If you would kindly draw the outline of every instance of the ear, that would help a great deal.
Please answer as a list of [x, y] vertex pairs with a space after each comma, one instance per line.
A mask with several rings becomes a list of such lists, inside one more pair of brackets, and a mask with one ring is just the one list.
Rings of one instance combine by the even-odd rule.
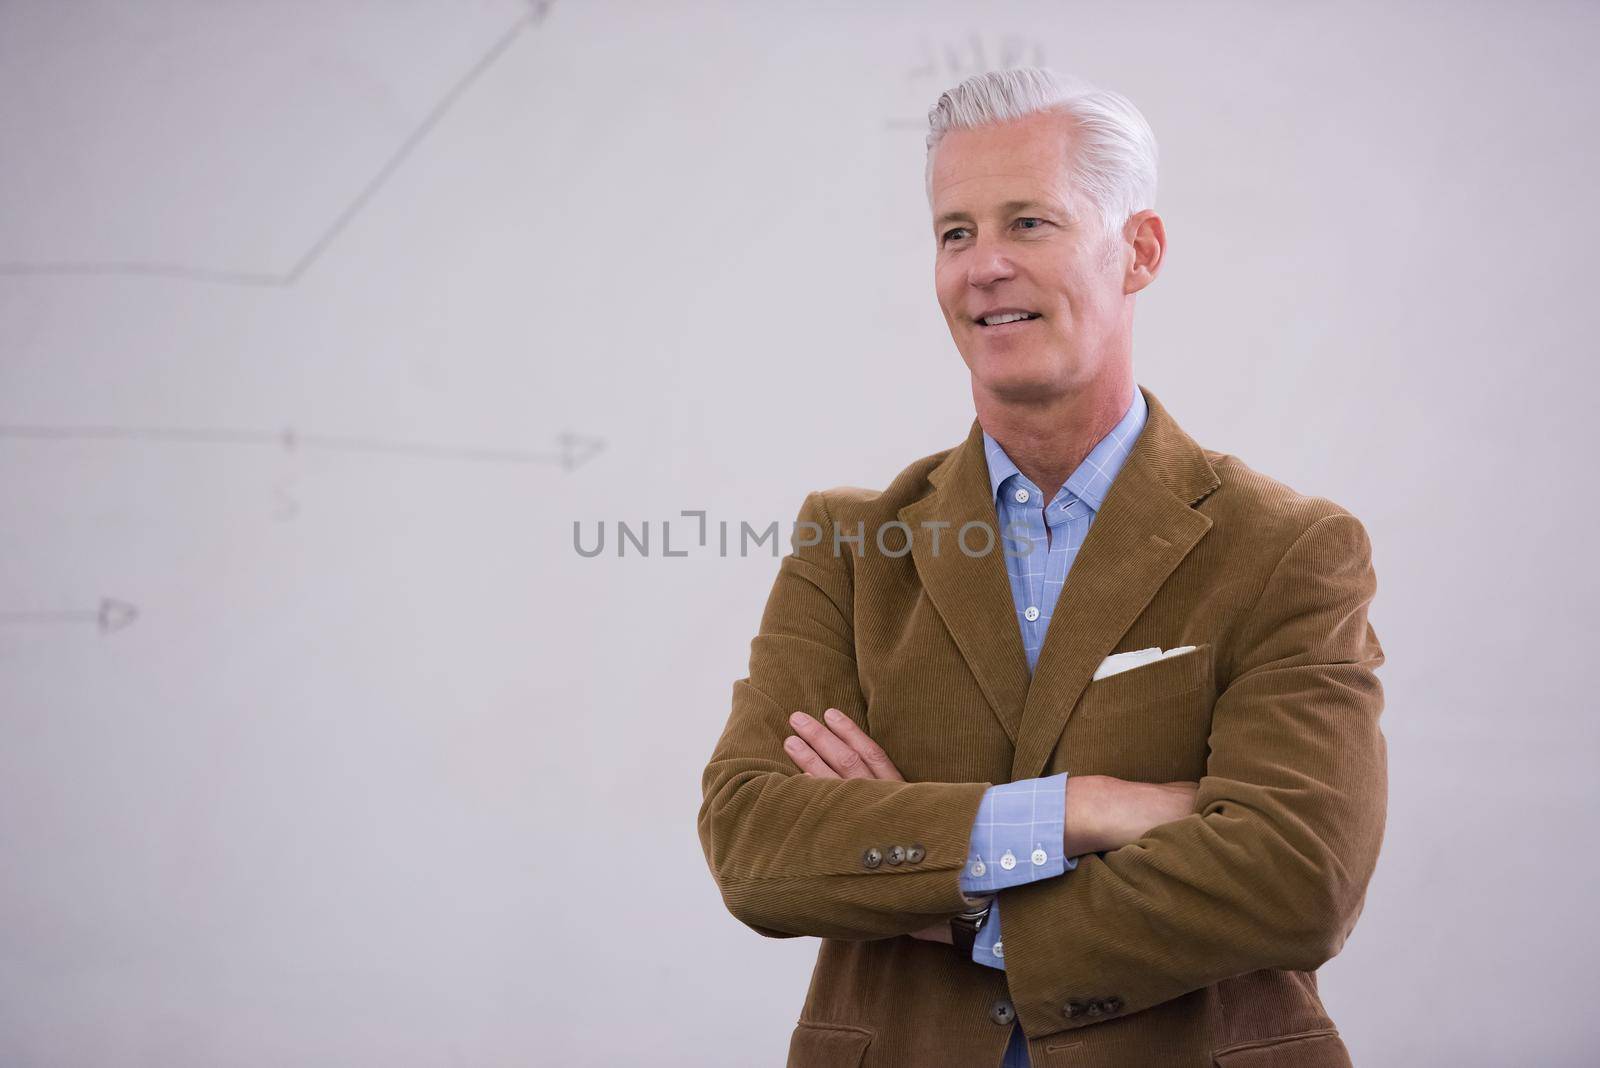
[[1124, 228], [1124, 239], [1133, 249], [1133, 256], [1125, 273], [1124, 294], [1133, 294], [1148, 286], [1156, 277], [1164, 260], [1166, 239], [1163, 221], [1154, 211], [1146, 209], [1131, 216]]

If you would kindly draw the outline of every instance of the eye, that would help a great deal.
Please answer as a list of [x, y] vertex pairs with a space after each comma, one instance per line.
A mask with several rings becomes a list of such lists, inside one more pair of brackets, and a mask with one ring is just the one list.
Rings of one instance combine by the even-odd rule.
[[963, 227], [959, 227], [945, 231], [941, 238], [941, 244], [948, 243], [952, 235], [967, 230]]
[[[1034, 217], [1022, 217], [1017, 220], [1018, 223], [1031, 222], [1043, 225], [1044, 220]], [[1025, 227], [1025, 229], [1034, 229], [1038, 227]]]

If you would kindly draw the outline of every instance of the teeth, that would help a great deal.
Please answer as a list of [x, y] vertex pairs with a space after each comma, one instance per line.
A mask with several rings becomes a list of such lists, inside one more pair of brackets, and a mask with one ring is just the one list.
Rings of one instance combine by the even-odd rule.
[[982, 322], [986, 325], [998, 325], [1021, 320], [1035, 318], [1036, 314], [1019, 312], [1017, 313], [1008, 313], [984, 318]]

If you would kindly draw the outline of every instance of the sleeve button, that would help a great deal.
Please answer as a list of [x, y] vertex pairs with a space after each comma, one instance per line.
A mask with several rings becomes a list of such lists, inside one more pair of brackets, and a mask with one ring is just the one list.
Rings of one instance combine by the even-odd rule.
[[862, 858], [864, 866], [870, 869], [879, 867], [883, 859], [882, 853], [876, 846], [867, 848]]

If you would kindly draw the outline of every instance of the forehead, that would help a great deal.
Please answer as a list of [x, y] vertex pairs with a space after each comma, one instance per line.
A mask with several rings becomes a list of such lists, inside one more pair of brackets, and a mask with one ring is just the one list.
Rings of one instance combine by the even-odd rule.
[[1046, 113], [982, 127], [949, 131], [934, 150], [932, 173], [933, 214], [952, 212], [979, 213], [1010, 201], [1033, 200], [1068, 206], [1071, 198], [1067, 170], [1071, 136], [1070, 120], [1064, 116]]

